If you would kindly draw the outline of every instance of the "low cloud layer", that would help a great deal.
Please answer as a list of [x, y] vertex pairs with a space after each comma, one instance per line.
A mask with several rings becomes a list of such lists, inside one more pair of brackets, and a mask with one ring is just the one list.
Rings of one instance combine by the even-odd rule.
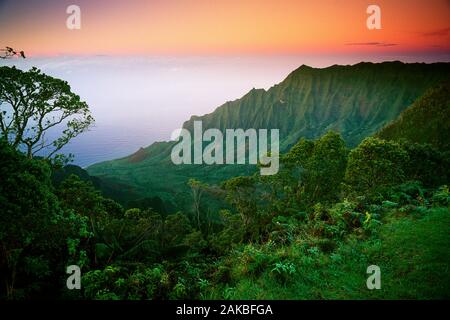
[[344, 45], [351, 46], [370, 46], [383, 47], [388, 47], [395, 46], [399, 45], [395, 43], [375, 42], [363, 42], [361, 43], [347, 43]]
[[440, 29], [429, 32], [426, 32], [422, 34], [423, 36], [428, 37], [443, 37], [447, 36], [450, 32], [450, 27], [448, 27], [446, 28]]

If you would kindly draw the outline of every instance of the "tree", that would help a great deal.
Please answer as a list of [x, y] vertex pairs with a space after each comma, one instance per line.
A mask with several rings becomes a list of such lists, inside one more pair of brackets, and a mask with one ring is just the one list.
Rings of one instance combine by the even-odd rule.
[[408, 160], [408, 154], [398, 143], [389, 141], [381, 140], [377, 138], [370, 137], [363, 140], [360, 145], [350, 152], [348, 162], [347, 169], [345, 175], [345, 182], [348, 186], [350, 190], [359, 193], [370, 193], [378, 190], [381, 188], [390, 186], [401, 183], [405, 180], [404, 167]]
[[338, 133], [330, 131], [314, 142], [303, 138], [284, 156], [282, 161], [291, 171], [295, 169], [299, 172], [299, 180], [297, 193], [300, 201], [305, 205], [309, 206], [317, 202], [328, 201], [333, 201], [337, 199], [340, 190], [340, 186], [344, 176], [347, 160], [347, 156], [348, 152], [344, 141]]
[[222, 183], [222, 187], [226, 193], [225, 200], [236, 209], [240, 216], [245, 234], [244, 236], [245, 240], [256, 241], [261, 239], [262, 234], [264, 227], [271, 221], [270, 213], [262, 207], [257, 205], [261, 195], [256, 185], [255, 177], [251, 176], [239, 176], [227, 180]]
[[404, 166], [404, 171], [408, 180], [417, 180], [422, 182], [424, 186], [428, 187], [439, 186], [448, 183], [450, 175], [450, 162], [449, 153], [441, 152], [430, 144], [422, 144], [416, 143], [406, 140], [400, 140], [399, 142], [402, 147], [408, 154], [408, 160]]
[[223, 224], [223, 229], [219, 232], [212, 234], [210, 242], [212, 249], [220, 254], [222, 254], [232, 249], [233, 244], [241, 243], [243, 241], [245, 234], [245, 229], [240, 216], [236, 214], [234, 214], [228, 210], [220, 210], [219, 214]]
[[164, 242], [163, 244], [166, 249], [170, 249], [172, 247], [178, 246], [183, 244], [185, 238], [192, 230], [189, 220], [187, 216], [181, 212], [176, 212], [178, 213], [168, 215], [165, 219], [164, 224], [164, 230], [163, 237]]
[[31, 160], [15, 150], [0, 138], [0, 205], [0, 298], [5, 295], [7, 299], [22, 297], [28, 297], [33, 291], [58, 284], [58, 281], [49, 281], [49, 279], [55, 279], [55, 275], [63, 275], [66, 262], [70, 260], [78, 264], [78, 244], [90, 235], [87, 231], [87, 221], [70, 210], [62, 209], [54, 193], [50, 178], [51, 172], [50, 167], [45, 160]]
[[121, 218], [109, 217], [102, 222], [101, 229], [98, 233], [96, 248], [96, 259], [100, 262], [104, 262], [109, 264], [113, 261], [151, 261], [160, 256], [161, 248], [162, 227], [163, 221], [159, 213], [157, 213], [150, 209], [144, 210], [133, 208], [127, 210]]
[[201, 230], [201, 221], [200, 216], [201, 218], [201, 202], [204, 190], [207, 188], [207, 184], [205, 184], [195, 179], [189, 179], [188, 184], [190, 186], [192, 193], [193, 201], [193, 205], [196, 216], [198, 230], [202, 231]]
[[282, 161], [284, 165], [285, 163], [288, 167], [299, 166], [305, 166], [308, 160], [311, 156], [313, 152], [314, 148], [314, 141], [303, 138], [301, 138], [289, 151], [286, 155], [284, 155]]
[[[100, 220], [105, 219], [110, 213], [106, 211], [104, 199], [99, 191], [95, 189], [92, 183], [81, 180], [78, 176], [72, 174], [60, 184], [56, 191], [56, 195], [58, 196], [60, 203], [64, 208], [72, 210], [82, 216], [88, 217], [91, 226], [92, 232], [97, 233], [97, 226]], [[111, 207], [109, 203], [107, 207]]]
[[341, 183], [343, 179], [347, 162], [347, 151], [344, 140], [336, 133], [330, 131], [315, 142], [313, 152], [307, 163], [304, 182], [305, 186], [305, 190], [308, 197], [309, 203], [314, 203], [320, 201], [332, 201], [337, 199]]
[[[44, 74], [34, 67], [28, 71], [22, 71], [13, 67], [0, 67], [0, 124], [1, 136], [13, 147], [20, 150], [24, 150], [30, 159], [40, 151], [46, 151], [47, 159], [51, 157], [72, 139], [89, 128], [94, 121], [87, 104], [81, 100], [79, 96], [71, 92], [71, 88], [67, 82]], [[45, 136], [51, 129], [56, 130], [58, 125], [61, 132], [58, 138], [49, 139]]]

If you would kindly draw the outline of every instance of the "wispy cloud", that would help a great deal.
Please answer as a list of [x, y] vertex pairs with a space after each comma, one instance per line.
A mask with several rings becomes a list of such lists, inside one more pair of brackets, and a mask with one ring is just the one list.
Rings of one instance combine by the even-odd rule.
[[429, 32], [422, 33], [423, 36], [428, 37], [443, 37], [447, 36], [450, 32], [450, 27], [445, 28], [441, 29], [440, 29]]
[[395, 46], [399, 45], [395, 43], [375, 42], [359, 42], [357, 43], [347, 43], [344, 45], [351, 46], [370, 46], [383, 47], [388, 47]]

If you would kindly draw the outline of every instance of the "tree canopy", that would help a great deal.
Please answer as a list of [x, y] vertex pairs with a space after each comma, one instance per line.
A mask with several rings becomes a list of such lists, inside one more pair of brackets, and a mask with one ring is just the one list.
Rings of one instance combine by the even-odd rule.
[[72, 92], [69, 84], [65, 81], [51, 77], [43, 73], [38, 69], [34, 67], [27, 71], [23, 71], [16, 68], [4, 66], [0, 68], [0, 134], [14, 148], [25, 151], [29, 158], [41, 152], [49, 158], [53, 156], [72, 139], [89, 128], [94, 122], [88, 106], [79, 96]]

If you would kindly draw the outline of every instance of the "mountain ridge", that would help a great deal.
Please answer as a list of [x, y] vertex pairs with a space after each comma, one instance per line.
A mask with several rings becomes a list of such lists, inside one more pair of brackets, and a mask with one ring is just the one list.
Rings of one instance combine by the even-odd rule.
[[[334, 65], [327, 68], [314, 68], [303, 65], [293, 71], [281, 82], [268, 89], [253, 89], [239, 99], [226, 102], [210, 113], [200, 116], [193, 116], [183, 123], [183, 128], [192, 131], [194, 121], [199, 120], [203, 121], [203, 130], [210, 128], [217, 128], [223, 131], [228, 128], [233, 129], [280, 129], [280, 151], [285, 152], [302, 137], [314, 140], [330, 130], [340, 132], [349, 147], [353, 147], [366, 137], [373, 135], [386, 125], [394, 120], [409, 106], [429, 88], [450, 80], [450, 63], [435, 63], [431, 64], [417, 63], [410, 64], [395, 62], [371, 63], [364, 62], [349, 66]], [[174, 141], [164, 141], [154, 143], [138, 152], [141, 161], [134, 161], [130, 156], [93, 165], [87, 168], [89, 174], [114, 178], [133, 185], [145, 195], [157, 195], [166, 200], [182, 203], [187, 194], [187, 182], [191, 177], [211, 183], [216, 183], [233, 176], [253, 173], [256, 167], [248, 165], [185, 165], [177, 166], [171, 163], [170, 154]]]
[[[281, 149], [285, 150], [301, 136], [309, 138], [317, 138], [330, 129], [342, 132], [344, 138], [351, 146], [355, 146], [366, 136], [373, 134], [385, 124], [395, 119], [398, 114], [424, 92], [426, 88], [437, 82], [432, 76], [439, 74], [444, 78], [443, 73], [450, 71], [449, 64], [444, 63], [426, 64], [419, 63], [411, 64], [405, 64], [398, 61], [375, 64], [364, 62], [349, 66], [336, 65], [326, 68], [314, 68], [303, 65], [293, 71], [281, 82], [266, 90], [262, 89], [253, 89], [239, 99], [227, 102], [218, 107], [211, 113], [200, 116], [192, 117], [182, 125], [185, 129], [192, 130], [194, 120], [203, 120], [203, 128], [218, 128], [222, 130], [229, 128], [268, 128], [281, 128], [280, 135], [286, 136], [286, 142], [281, 144]], [[406, 75], [409, 79], [403, 79], [404, 83], [408, 83], [407, 90], [399, 90], [398, 94], [405, 97], [400, 97], [404, 102], [400, 104], [389, 96], [384, 99], [364, 99], [364, 93], [387, 91], [386, 87], [390, 86], [394, 89], [400, 87], [396, 82], [402, 82], [399, 75]], [[354, 127], [355, 123], [364, 119], [368, 121], [358, 128], [354, 129], [362, 132], [350, 132], [349, 127]], [[359, 110], [350, 104], [360, 102]], [[390, 104], [394, 105], [396, 109], [390, 110], [386, 107]], [[375, 81], [377, 77], [383, 79], [382, 83]], [[377, 109], [388, 114], [377, 114]], [[364, 130], [364, 126], [371, 127], [368, 131]], [[423, 74], [417, 78], [414, 73]], [[372, 119], [379, 120], [375, 124]], [[360, 95], [352, 98], [353, 94]], [[341, 119], [344, 112], [345, 119]], [[246, 121], [239, 121], [242, 117]], [[380, 75], [374, 74], [380, 71]]]

